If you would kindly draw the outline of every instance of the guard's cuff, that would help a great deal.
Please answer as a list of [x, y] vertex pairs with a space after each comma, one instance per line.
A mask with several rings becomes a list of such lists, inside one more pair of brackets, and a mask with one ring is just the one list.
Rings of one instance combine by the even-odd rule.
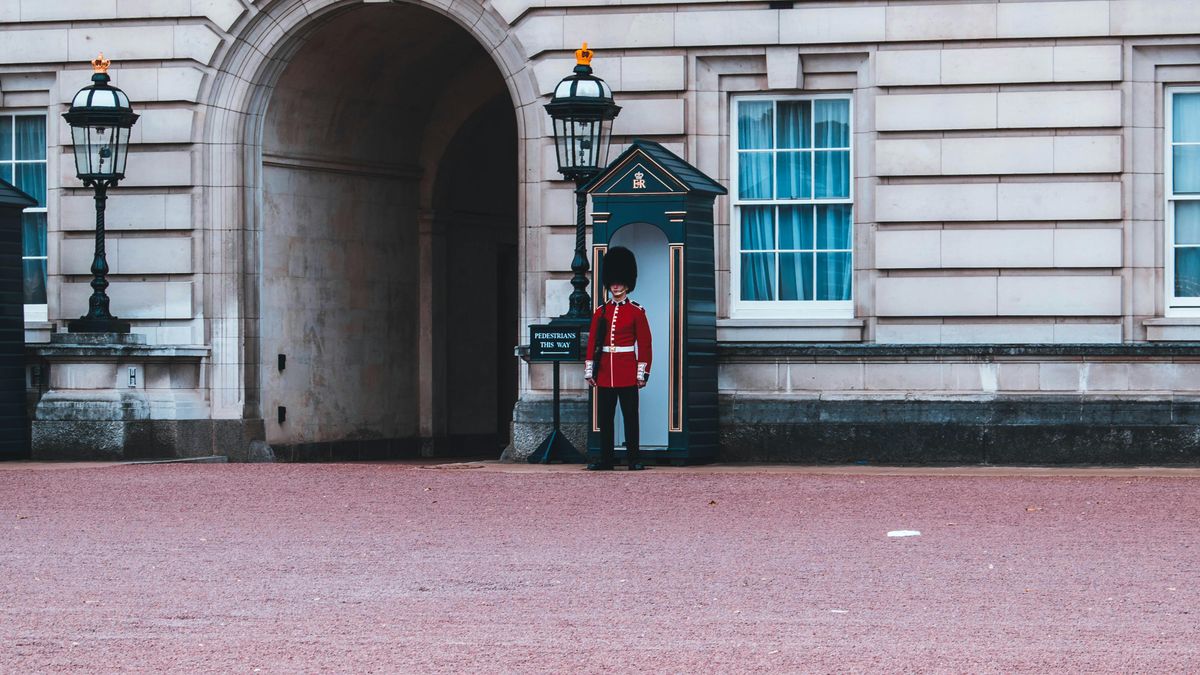
[[644, 362], [637, 362], [637, 379], [643, 382], [648, 374], [648, 364]]
[[593, 376], [593, 360], [585, 360], [584, 365], [584, 379], [591, 379]]

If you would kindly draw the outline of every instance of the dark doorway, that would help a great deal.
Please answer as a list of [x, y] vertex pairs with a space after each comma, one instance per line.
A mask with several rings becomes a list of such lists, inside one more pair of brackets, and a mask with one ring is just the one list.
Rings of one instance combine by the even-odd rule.
[[446, 237], [446, 392], [449, 451], [454, 454], [497, 455], [508, 443], [513, 408], [517, 398], [518, 363], [514, 355], [517, 337], [518, 283], [516, 121], [507, 95], [500, 95], [473, 115], [455, 136], [441, 164], [435, 194], [434, 215]]
[[262, 145], [261, 386], [268, 441], [283, 460], [478, 454], [496, 456], [506, 442], [517, 385], [513, 346], [517, 333], [517, 131], [514, 109], [499, 69], [476, 39], [454, 21], [430, 9], [408, 4], [353, 5], [327, 18], [307, 36], [276, 82], [264, 119]]

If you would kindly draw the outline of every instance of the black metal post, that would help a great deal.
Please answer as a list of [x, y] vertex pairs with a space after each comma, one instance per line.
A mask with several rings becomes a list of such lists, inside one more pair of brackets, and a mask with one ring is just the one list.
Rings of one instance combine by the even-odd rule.
[[566, 463], [585, 463], [586, 459], [561, 432], [561, 423], [560, 404], [561, 400], [560, 385], [560, 362], [556, 360], [553, 364], [553, 428], [550, 434], [528, 458], [528, 463], [548, 464], [555, 461], [560, 461]]
[[553, 361], [553, 425], [554, 433], [560, 433], [560, 424], [561, 420], [560, 411], [560, 361]]
[[109, 284], [106, 278], [109, 268], [106, 258], [105, 243], [105, 210], [107, 195], [108, 182], [101, 180], [95, 182], [96, 226], [94, 259], [90, 270], [94, 276], [91, 285], [93, 292], [89, 300], [89, 309], [87, 314], [68, 323], [68, 332], [130, 333], [130, 322], [122, 321], [111, 315], [106, 290]]
[[581, 190], [583, 184], [587, 182], [587, 178], [576, 178], [576, 239], [575, 253], [571, 266], [573, 273], [571, 283], [573, 290], [570, 296], [568, 313], [559, 318], [576, 320], [583, 322], [589, 321], [591, 314], [591, 300], [587, 291], [588, 281], [586, 275], [589, 270], [589, 265], [586, 255], [586, 214], [587, 194]]

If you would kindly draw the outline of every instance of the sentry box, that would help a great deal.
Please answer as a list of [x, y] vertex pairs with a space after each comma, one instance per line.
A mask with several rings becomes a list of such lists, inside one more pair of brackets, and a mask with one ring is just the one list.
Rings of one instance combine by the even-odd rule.
[[22, 210], [38, 204], [36, 200], [0, 178], [0, 460], [29, 458], [30, 454], [26, 415], [26, 401], [23, 286], [22, 237]]
[[[639, 280], [631, 298], [645, 307], [653, 336], [654, 357], [650, 381], [640, 394], [640, 450], [644, 462], [662, 464], [688, 464], [712, 462], [716, 457], [718, 425], [714, 235], [713, 207], [716, 196], [727, 193], [725, 188], [656, 142], [637, 139], [597, 177], [582, 187], [593, 199], [592, 295], [594, 307], [605, 301], [602, 259], [610, 246], [625, 246], [636, 254]], [[599, 457], [599, 430], [594, 392], [590, 395], [591, 421], [587, 453], [594, 460]], [[617, 458], [623, 457], [623, 428], [618, 415], [616, 430]]]

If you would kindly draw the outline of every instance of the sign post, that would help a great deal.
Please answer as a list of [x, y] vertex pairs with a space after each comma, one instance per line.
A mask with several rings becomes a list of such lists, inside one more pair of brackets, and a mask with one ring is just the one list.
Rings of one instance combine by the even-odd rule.
[[561, 432], [560, 399], [560, 365], [562, 361], [573, 362], [582, 361], [583, 343], [587, 333], [577, 325], [564, 324], [536, 324], [530, 326], [530, 362], [553, 362], [553, 428], [548, 436], [528, 458], [528, 462], [546, 464], [556, 461], [567, 463], [584, 463], [585, 458]]

